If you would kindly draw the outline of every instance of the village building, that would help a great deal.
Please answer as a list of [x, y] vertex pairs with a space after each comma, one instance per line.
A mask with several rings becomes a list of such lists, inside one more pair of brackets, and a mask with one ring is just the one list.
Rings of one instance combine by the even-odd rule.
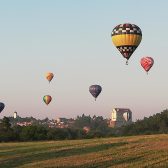
[[14, 115], [13, 113], [15, 120], [17, 117], [17, 112], [15, 110]]
[[114, 108], [113, 110], [112, 108], [111, 119], [109, 125], [111, 127], [120, 127], [124, 125], [127, 125], [132, 123], [132, 113], [130, 109], [126, 108]]

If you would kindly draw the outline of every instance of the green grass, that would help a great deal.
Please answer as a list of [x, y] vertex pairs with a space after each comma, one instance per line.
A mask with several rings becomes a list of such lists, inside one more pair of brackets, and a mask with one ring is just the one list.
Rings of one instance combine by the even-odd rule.
[[137, 168], [141, 167], [145, 168], [162, 167], [168, 167], [168, 135], [149, 135], [147, 136], [134, 136], [130, 137], [110, 138], [91, 139], [85, 140], [76, 140], [54, 141], [32, 142], [8, 143], [0, 143], [0, 168], [12, 168], [16, 167], [23, 168], [52, 168], [56, 167], [61, 168], [102, 168], [110, 167], [121, 168]]

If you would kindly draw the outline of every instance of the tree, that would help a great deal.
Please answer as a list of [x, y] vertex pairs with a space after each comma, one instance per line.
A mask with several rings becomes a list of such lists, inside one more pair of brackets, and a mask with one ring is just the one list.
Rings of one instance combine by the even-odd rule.
[[4, 117], [2, 121], [2, 125], [5, 129], [9, 129], [11, 126], [9, 118], [5, 117]]
[[5, 117], [1, 120], [3, 121], [0, 123], [0, 141], [11, 141], [15, 139], [15, 136], [12, 129], [11, 130], [11, 126], [9, 118]]

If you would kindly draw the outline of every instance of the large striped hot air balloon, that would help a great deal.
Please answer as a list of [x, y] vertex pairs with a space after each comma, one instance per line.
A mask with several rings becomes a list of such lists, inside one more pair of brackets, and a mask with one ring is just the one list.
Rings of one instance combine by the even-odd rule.
[[152, 57], [143, 57], [142, 59], [141, 57], [140, 63], [143, 68], [147, 73], [147, 75], [149, 70], [150, 70], [154, 63], [154, 61]]
[[46, 77], [45, 75], [46, 78], [49, 82], [50, 83], [54, 76], [54, 74], [50, 72], [46, 73]]
[[111, 34], [112, 40], [113, 43], [123, 56], [123, 57], [127, 59], [126, 64], [128, 64], [128, 61], [131, 56], [136, 49], [140, 43], [142, 38], [142, 34], [141, 30], [137, 25], [128, 23], [124, 23], [126, 24], [120, 24], [116, 26], [113, 30]]
[[52, 98], [50, 95], [45, 95], [43, 98], [43, 100], [46, 104], [47, 105], [51, 102]]

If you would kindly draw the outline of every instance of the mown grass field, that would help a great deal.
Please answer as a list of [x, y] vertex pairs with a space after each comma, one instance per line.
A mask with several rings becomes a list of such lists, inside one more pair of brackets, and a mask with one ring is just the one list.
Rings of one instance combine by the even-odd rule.
[[74, 140], [54, 141], [32, 142], [8, 143], [0, 143], [0, 168], [12, 168], [16, 167], [23, 168], [52, 168], [56, 167], [63, 168], [73, 168], [77, 167], [84, 168], [93, 168], [100, 167], [104, 168], [109, 167], [124, 168], [155, 167], [163, 167], [168, 168], [168, 135], [150, 135], [146, 136], [134, 136], [130, 137], [110, 138], [93, 139], [85, 140]]

